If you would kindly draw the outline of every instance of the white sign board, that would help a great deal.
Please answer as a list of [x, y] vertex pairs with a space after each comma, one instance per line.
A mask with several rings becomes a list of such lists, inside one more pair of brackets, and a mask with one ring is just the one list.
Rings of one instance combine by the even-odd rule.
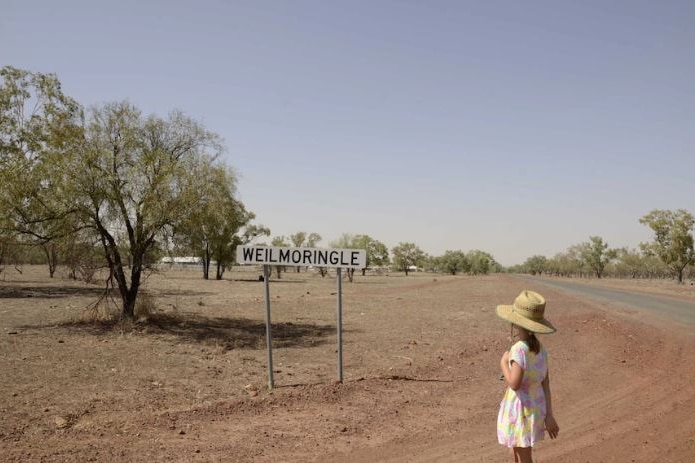
[[237, 246], [237, 263], [242, 264], [254, 264], [278, 266], [303, 266], [362, 269], [366, 267], [366, 251], [359, 249], [334, 249], [278, 247], [262, 246]]

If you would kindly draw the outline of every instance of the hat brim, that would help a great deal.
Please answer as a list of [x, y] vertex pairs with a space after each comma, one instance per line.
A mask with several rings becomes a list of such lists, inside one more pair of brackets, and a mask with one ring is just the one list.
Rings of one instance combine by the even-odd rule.
[[538, 321], [524, 317], [513, 311], [513, 305], [497, 305], [496, 312], [499, 317], [516, 325], [535, 333], [544, 334], [550, 334], [556, 332], [556, 328], [546, 319], [544, 318]]

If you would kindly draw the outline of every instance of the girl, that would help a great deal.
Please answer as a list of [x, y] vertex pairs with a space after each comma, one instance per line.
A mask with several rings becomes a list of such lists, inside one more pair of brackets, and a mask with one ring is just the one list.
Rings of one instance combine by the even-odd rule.
[[556, 331], [550, 322], [544, 318], [545, 300], [540, 294], [532, 291], [523, 291], [515, 300], [513, 305], [499, 305], [496, 311], [498, 316], [512, 323], [513, 333], [519, 340], [501, 357], [500, 364], [505, 382], [508, 387], [500, 406], [497, 423], [498, 441], [510, 449], [515, 463], [532, 463], [532, 449], [534, 444], [543, 439], [545, 429], [553, 440], [559, 434], [559, 427], [553, 416], [547, 361], [547, 353], [536, 337], [536, 333], [548, 334]]

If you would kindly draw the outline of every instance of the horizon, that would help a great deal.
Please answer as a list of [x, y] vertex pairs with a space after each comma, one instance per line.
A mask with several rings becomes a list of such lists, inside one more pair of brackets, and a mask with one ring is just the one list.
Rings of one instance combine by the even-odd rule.
[[76, 0], [60, 3], [10, 1], [0, 22], [0, 42], [12, 45], [0, 49], [1, 64], [58, 75], [65, 93], [86, 107], [127, 98], [144, 112], [162, 115], [177, 107], [226, 139], [225, 161], [239, 173], [239, 198], [276, 237], [302, 231], [320, 233], [325, 248], [344, 233], [368, 235], [392, 248], [400, 242], [413, 242], [430, 255], [441, 255], [447, 250], [484, 250], [506, 268], [538, 254], [549, 258], [597, 235], [612, 247], [634, 247], [653, 238], [652, 231], [638, 220], [653, 209], [685, 209], [693, 213], [695, 158], [695, 60], [690, 47], [695, 41], [695, 4], [686, 1], [559, 4], [553, 2], [481, 4], [443, 1], [427, 5], [393, 1], [328, 4], [316, 1], [264, 3], [166, 2], [105, 4]]

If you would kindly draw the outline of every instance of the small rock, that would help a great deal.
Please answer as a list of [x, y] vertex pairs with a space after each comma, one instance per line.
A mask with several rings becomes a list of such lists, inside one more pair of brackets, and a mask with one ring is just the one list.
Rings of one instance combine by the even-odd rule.
[[16, 331], [11, 331], [7, 333], [10, 335], [15, 335], [19, 333]]
[[65, 418], [59, 416], [54, 418], [54, 422], [56, 426], [57, 429], [62, 429], [67, 428], [69, 423], [68, 422]]
[[347, 432], [347, 427], [343, 427], [340, 432], [343, 433]]
[[184, 435], [187, 433], [183, 430], [180, 430], [179, 433], [179, 435]]
[[59, 338], [58, 343], [64, 343], [64, 340], [60, 339]]

